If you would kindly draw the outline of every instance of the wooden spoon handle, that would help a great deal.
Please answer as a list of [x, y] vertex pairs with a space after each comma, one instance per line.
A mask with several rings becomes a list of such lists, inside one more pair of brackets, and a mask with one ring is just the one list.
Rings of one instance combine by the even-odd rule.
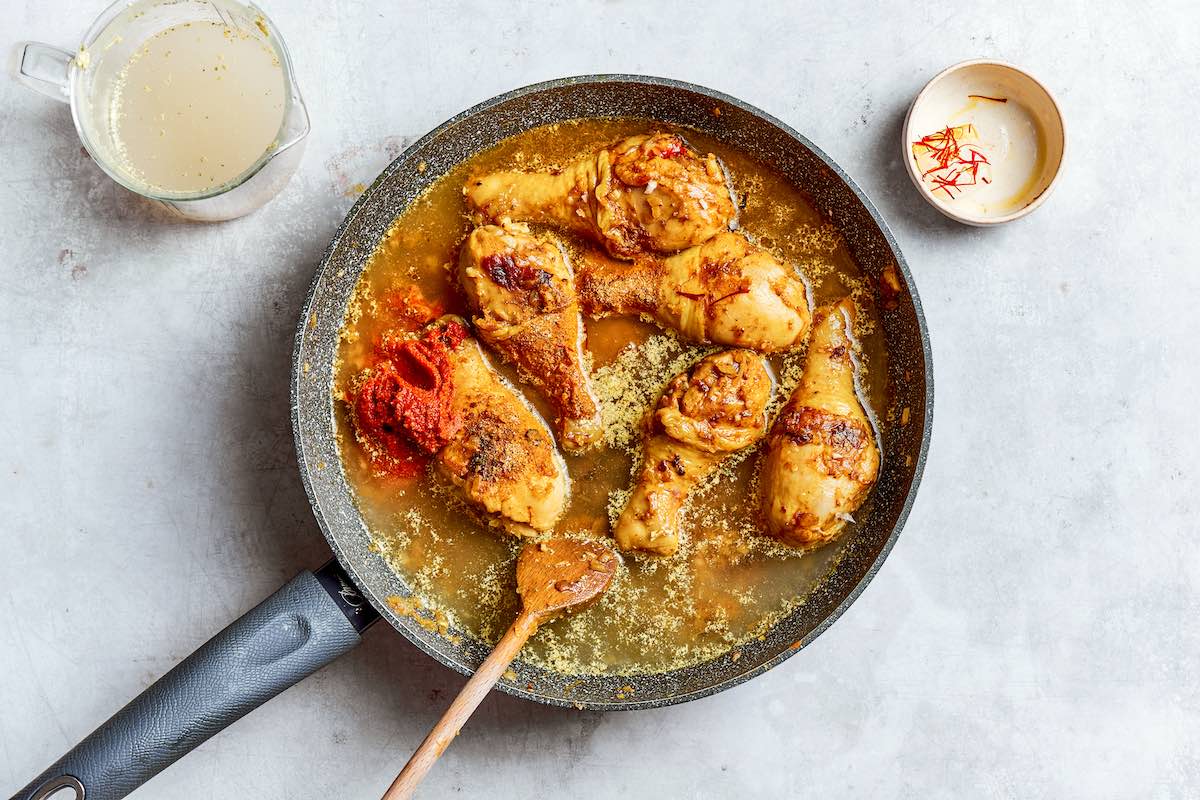
[[492, 652], [462, 689], [456, 698], [410, 759], [384, 795], [382, 800], [404, 800], [411, 797], [419, 783], [456, 736], [471, 715], [496, 683], [529, 638], [537, 630], [538, 618], [536, 614], [522, 612], [512, 624]]

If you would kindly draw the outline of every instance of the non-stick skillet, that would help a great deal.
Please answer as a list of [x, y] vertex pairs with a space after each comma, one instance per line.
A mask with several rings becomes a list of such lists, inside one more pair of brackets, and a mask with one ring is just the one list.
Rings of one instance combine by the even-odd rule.
[[384, 171], [351, 210], [328, 247], [308, 295], [297, 333], [293, 362], [292, 417], [301, 472], [315, 515], [337, 558], [316, 572], [305, 572], [215, 636], [17, 794], [17, 798], [112, 800], [123, 797], [225, 726], [357, 645], [361, 631], [381, 616], [422, 650], [453, 669], [469, 674], [487, 651], [469, 638], [455, 644], [390, 609], [384, 598], [409, 593], [404, 581], [369, 547], [370, 539], [340, 465], [331, 390], [339, 327], [358, 277], [392, 220], [433, 181], [464, 159], [516, 133], [538, 125], [585, 117], [642, 117], [696, 128], [757, 158], [792, 179], [839, 230], [864, 273], [875, 282], [888, 354], [887, 398], [895, 421], [884, 429], [884, 462], [874, 494], [855, 531], [839, 545], [845, 549], [832, 574], [790, 615], [775, 625], [765, 638], [744, 646], [737, 661], [726, 657], [664, 674], [612, 677], [561, 675], [516, 662], [514, 679], [500, 682], [499, 689], [537, 702], [602, 710], [646, 708], [678, 703], [718, 692], [758, 675], [797, 652], [827, 628], [859, 594], [886, 557], [910, 509], [921, 476], [930, 434], [933, 390], [927, 329], [917, 294], [900, 251], [878, 212], [849, 177], [809, 141], [770, 115], [725, 95], [698, 86], [657, 78], [617, 75], [561, 79], [510, 92], [459, 114], [411, 146]]

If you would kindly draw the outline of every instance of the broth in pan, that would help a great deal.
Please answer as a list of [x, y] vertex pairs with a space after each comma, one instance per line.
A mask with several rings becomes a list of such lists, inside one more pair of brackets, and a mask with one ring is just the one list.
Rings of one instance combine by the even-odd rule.
[[[836, 231], [786, 179], [750, 158], [694, 131], [636, 118], [563, 123], [521, 133], [453, 168], [397, 218], [363, 273], [344, 325], [335, 382], [342, 463], [378, 549], [415, 590], [412, 597], [389, 600], [399, 612], [411, 614], [446, 635], [496, 640], [518, 611], [513, 560], [524, 542], [485, 521], [425, 472], [405, 477], [378, 468], [356, 438], [347, 404], [355, 375], [372, 363], [381, 335], [396, 324], [415, 285], [431, 306], [471, 319], [458, 283], [457, 250], [471, 229], [462, 189], [471, 177], [498, 170], [544, 170], [561, 167], [581, 155], [634, 134], [675, 130], [700, 153], [714, 153], [723, 163], [739, 206], [738, 229], [785, 263], [799, 269], [815, 306], [849, 296], [855, 304], [860, 398], [867, 410], [885, 408], [886, 355], [870, 288]], [[684, 507], [679, 551], [667, 557], [627, 553], [611, 589], [592, 607], [544, 627], [522, 652], [525, 660], [564, 673], [638, 674], [679, 668], [720, 656], [757, 637], [806, 598], [835, 565], [844, 542], [856, 535], [851, 521], [838, 543], [803, 553], [762, 534], [758, 483], [764, 447], [761, 442], [726, 459]], [[640, 463], [642, 422], [671, 378], [721, 346], [695, 345], [636, 317], [585, 318], [586, 343], [603, 425], [603, 444], [582, 454], [564, 454], [571, 487], [565, 513], [554, 527], [555, 534], [609, 539]], [[776, 384], [769, 411], [772, 421], [799, 380], [803, 351], [768, 357]], [[493, 364], [549, 422], [555, 418], [541, 397], [485, 346]], [[596, 244], [555, 230], [571, 260]]]

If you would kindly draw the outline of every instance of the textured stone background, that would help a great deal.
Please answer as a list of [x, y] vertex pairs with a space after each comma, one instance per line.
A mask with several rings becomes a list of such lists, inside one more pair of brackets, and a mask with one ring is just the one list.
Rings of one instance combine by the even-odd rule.
[[[287, 416], [288, 363], [295, 316], [322, 249], [352, 197], [410, 139], [478, 100], [538, 80], [584, 72], [627, 71], [676, 77], [721, 89], [776, 114], [820, 144], [858, 180], [890, 222], [911, 264], [932, 330], [937, 383], [936, 429], [924, 485], [904, 535], [880, 575], [836, 626], [798, 657], [740, 689], [674, 709], [609, 715], [557, 711], [498, 695], [488, 700], [430, 778], [425, 796], [575, 797], [1186, 798], [1200, 785], [1200, 563], [1196, 464], [1200, 274], [1194, 114], [1200, 105], [1200, 13], [1192, 3], [966, 2], [954, 6], [774, 3], [755, 11], [736, 3], [465, 3], [437, 12], [430, 3], [276, 1], [267, 6], [291, 45], [315, 125], [301, 172], [275, 202], [248, 219], [211, 227], [165, 222], [102, 176], [81, 151], [65, 109], [0, 79], [0, 531], [0, 795], [19, 786], [192, 649], [301, 569], [327, 557], [296, 476]], [[150, 783], [138, 796], [172, 798], [376, 797], [463, 681], [381, 626], [355, 652], [243, 720]], [[1014, 226], [980, 232], [945, 221], [915, 195], [896, 153], [903, 111], [923, 82], [946, 64], [981, 55], [1025, 64], [1057, 92], [1068, 122], [1070, 156], [1063, 181], [1045, 208]], [[100, 9], [99, 2], [4, 3], [5, 35], [71, 44]]]

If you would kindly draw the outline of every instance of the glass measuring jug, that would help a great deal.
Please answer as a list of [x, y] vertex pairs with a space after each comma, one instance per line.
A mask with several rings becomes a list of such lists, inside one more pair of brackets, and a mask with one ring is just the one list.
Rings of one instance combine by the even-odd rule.
[[284, 187], [299, 164], [310, 123], [285, 43], [272, 22], [256, 5], [229, 0], [117, 0], [93, 23], [76, 52], [27, 41], [20, 50], [18, 77], [27, 87], [70, 105], [76, 132], [93, 160], [115, 181], [184, 218], [202, 221], [226, 220], [247, 214], [269, 201]]

